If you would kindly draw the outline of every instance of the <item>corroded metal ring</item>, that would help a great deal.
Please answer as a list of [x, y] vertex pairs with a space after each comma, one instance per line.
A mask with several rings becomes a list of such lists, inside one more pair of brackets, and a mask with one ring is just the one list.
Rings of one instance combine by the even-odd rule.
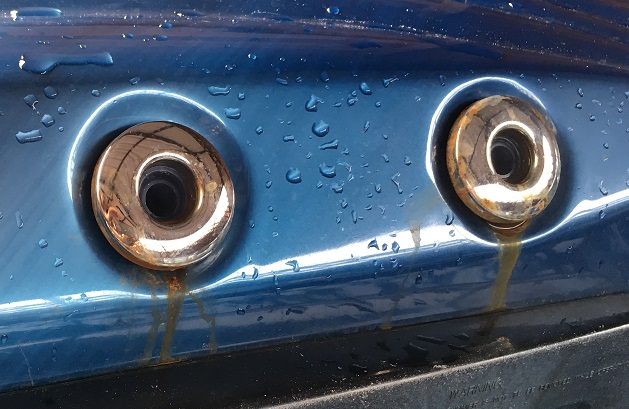
[[476, 214], [490, 222], [506, 225], [516, 225], [528, 220], [542, 211], [552, 199], [556, 191], [560, 175], [560, 157], [556, 139], [555, 125], [529, 104], [517, 98], [502, 96], [493, 96], [473, 103], [457, 119], [450, 133], [447, 145], [447, 165], [451, 180], [458, 196]]
[[92, 178], [92, 206], [98, 223], [106, 238], [117, 251], [132, 262], [151, 269], [172, 270], [188, 266], [220, 252], [220, 245], [232, 222], [235, 197], [233, 184], [225, 164], [216, 150], [207, 140], [194, 131], [178, 124], [163, 122], [149, 122], [129, 128], [114, 140], [101, 155]]

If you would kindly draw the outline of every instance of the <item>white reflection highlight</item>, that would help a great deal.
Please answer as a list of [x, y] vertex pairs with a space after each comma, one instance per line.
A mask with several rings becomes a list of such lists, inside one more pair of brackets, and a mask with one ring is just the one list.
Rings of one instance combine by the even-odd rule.
[[[216, 288], [227, 283], [242, 281], [241, 271], [246, 271], [250, 273], [253, 269], [257, 269], [259, 278], [276, 276], [299, 274], [351, 265], [360, 262], [362, 263], [387, 258], [396, 258], [410, 253], [431, 250], [438, 246], [446, 246], [466, 240], [469, 232], [459, 226], [447, 226], [435, 225], [420, 230], [419, 237], [410, 230], [398, 231], [389, 234], [372, 237], [342, 246], [287, 258], [266, 265], [250, 264], [244, 266], [221, 280], [190, 292], [196, 294]], [[286, 263], [297, 260], [300, 271], [295, 273], [292, 266]], [[368, 248], [368, 244], [374, 239], [378, 242], [380, 249]], [[399, 250], [394, 252], [391, 245], [395, 241], [399, 246]], [[449, 230], [456, 230], [455, 237], [449, 235]], [[387, 251], [382, 251], [382, 246], [386, 242], [388, 246]], [[492, 243], [480, 241], [480, 243], [492, 245]]]
[[585, 217], [594, 218], [598, 222], [597, 211], [605, 209], [611, 211], [616, 206], [622, 205], [629, 201], [629, 190], [624, 190], [619, 192], [593, 200], [584, 200], [578, 203], [572, 211], [559, 223], [553, 228], [539, 235], [523, 240], [524, 244], [530, 243], [534, 241], [548, 237], [569, 223], [574, 223]]

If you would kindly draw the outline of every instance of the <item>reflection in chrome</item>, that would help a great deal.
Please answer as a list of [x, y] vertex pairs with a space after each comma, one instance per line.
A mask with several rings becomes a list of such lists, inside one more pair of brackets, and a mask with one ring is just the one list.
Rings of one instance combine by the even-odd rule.
[[525, 101], [509, 96], [492, 96], [473, 103], [459, 117], [451, 129], [447, 145], [447, 166], [454, 189], [465, 205], [477, 215], [492, 223], [511, 226], [518, 225], [534, 217], [546, 208], [555, 194], [559, 182], [561, 165], [556, 138], [556, 128], [552, 122]]
[[112, 142], [103, 153], [96, 167], [92, 181], [92, 206], [98, 223], [105, 237], [118, 252], [131, 261], [147, 268], [162, 270], [173, 270], [185, 267], [203, 260], [215, 260], [222, 249], [221, 244], [231, 224], [235, 199], [234, 188], [226, 166], [213, 146], [204, 138], [192, 130], [181, 125], [165, 122], [150, 122], [134, 126], [127, 130]]

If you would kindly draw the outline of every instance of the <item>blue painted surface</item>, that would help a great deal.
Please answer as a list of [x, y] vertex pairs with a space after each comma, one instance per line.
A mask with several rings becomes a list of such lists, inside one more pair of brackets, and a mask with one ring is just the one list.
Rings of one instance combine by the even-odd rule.
[[[398, 22], [394, 31], [357, 30], [377, 26], [367, 6], [339, 1], [333, 13], [317, 6], [315, 15], [293, 13], [256, 16], [240, 10], [231, 16], [179, 17], [173, 12], [115, 16], [72, 17], [75, 10], [55, 3], [71, 24], [60, 25], [45, 15], [3, 20], [1, 24], [0, 92], [0, 171], [0, 363], [0, 391], [167, 361], [308, 338], [463, 316], [486, 311], [501, 260], [497, 238], [462, 206], [449, 189], [438, 154], [451, 120], [471, 101], [497, 93], [520, 97], [545, 110], [557, 126], [563, 165], [560, 187], [552, 205], [524, 232], [522, 250], [507, 290], [507, 308], [519, 308], [628, 290], [629, 232], [628, 143], [629, 138], [627, 60], [627, 45], [621, 41], [596, 47], [581, 40], [578, 63], [553, 48], [552, 41], [571, 42], [576, 29], [544, 41], [530, 37], [528, 49], [516, 37], [465, 43], [431, 34], [473, 29], [482, 11], [499, 17], [505, 12], [490, 1], [449, 13], [445, 24], [443, 10], [424, 9], [421, 20], [391, 6], [382, 23]], [[161, 277], [124, 260], [105, 242], [91, 215], [88, 196], [92, 167], [105, 145], [125, 127], [152, 120], [175, 121], [196, 130], [217, 146], [237, 184], [239, 204], [229, 247], [219, 262], [204, 271], [192, 270], [176, 292]], [[49, 65], [51, 58], [58, 60], [44, 76], [23, 70], [25, 64]], [[14, 135], [37, 129], [42, 140], [20, 145]], [[320, 138], [312, 130], [318, 120], [329, 124], [329, 132]], [[211, 95], [207, 87], [232, 87], [228, 95]], [[426, 26], [419, 31], [400, 27], [409, 19]], [[95, 64], [93, 59], [109, 53], [113, 65]], [[513, 30], [508, 21], [497, 23], [496, 32]], [[313, 94], [321, 100], [314, 109], [305, 109]], [[240, 108], [240, 118], [231, 120], [225, 112]], [[41, 122], [46, 113], [55, 119], [51, 127]], [[301, 182], [296, 182], [289, 170], [299, 170]], [[459, 33], [461, 38], [473, 38], [472, 31]], [[166, 16], [171, 28], [160, 27]], [[608, 60], [599, 61], [608, 46]]]

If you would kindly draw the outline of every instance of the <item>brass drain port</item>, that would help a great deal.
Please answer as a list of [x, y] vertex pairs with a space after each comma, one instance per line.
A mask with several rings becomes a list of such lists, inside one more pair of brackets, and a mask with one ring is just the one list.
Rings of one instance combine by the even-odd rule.
[[559, 182], [561, 162], [556, 139], [556, 127], [531, 105], [517, 98], [502, 96], [493, 96], [473, 103], [459, 116], [450, 132], [447, 147], [447, 168], [456, 193], [468, 208], [482, 218], [503, 228], [519, 226], [538, 214], [549, 204], [555, 193]]
[[105, 150], [97, 163], [92, 180], [92, 204], [98, 225], [109, 242], [121, 255], [133, 262], [147, 268], [159, 270], [175, 270], [194, 264], [209, 257], [217, 257], [222, 249], [221, 245], [232, 222], [235, 196], [234, 187], [226, 166], [216, 149], [204, 138], [193, 130], [177, 124], [165, 122], [150, 122], [131, 127], [118, 136]]

